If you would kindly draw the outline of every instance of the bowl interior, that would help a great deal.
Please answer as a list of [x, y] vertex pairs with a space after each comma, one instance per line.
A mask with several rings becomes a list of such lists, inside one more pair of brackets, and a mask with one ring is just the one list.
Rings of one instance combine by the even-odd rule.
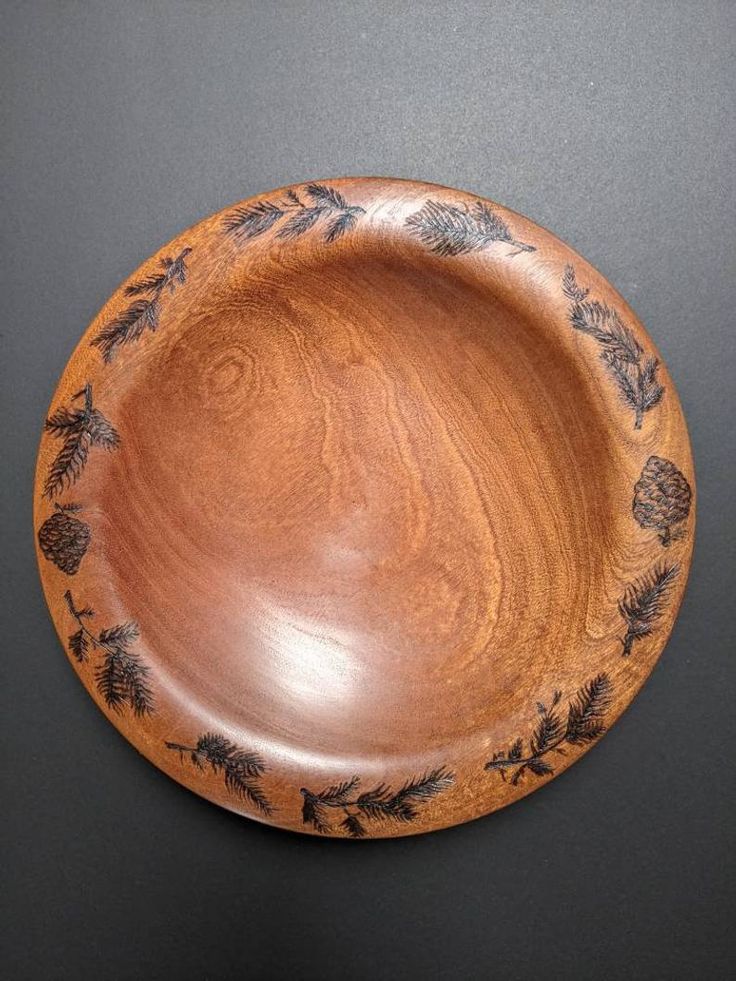
[[380, 757], [430, 755], [445, 744], [487, 739], [492, 718], [514, 713], [518, 689], [544, 690], [611, 620], [604, 584], [616, 517], [607, 419], [579, 373], [587, 369], [556, 344], [543, 313], [533, 321], [499, 299], [490, 286], [464, 278], [420, 254], [389, 258], [369, 252], [310, 257], [241, 281], [227, 281], [197, 302], [155, 356], [145, 358], [107, 398], [110, 413], [128, 437], [118, 452], [102, 457], [89, 476], [92, 497], [105, 502], [105, 558], [111, 595], [145, 622], [147, 655], [158, 677], [203, 717], [224, 722], [250, 744], [313, 758], [371, 761]]

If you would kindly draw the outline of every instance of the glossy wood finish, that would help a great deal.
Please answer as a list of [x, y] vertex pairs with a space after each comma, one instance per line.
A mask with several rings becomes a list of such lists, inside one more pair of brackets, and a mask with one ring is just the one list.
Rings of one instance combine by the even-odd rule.
[[[35, 499], [41, 575], [54, 622], [80, 678], [107, 716], [139, 750], [169, 775], [218, 804], [289, 829], [351, 837], [410, 834], [468, 820], [514, 801], [569, 765], [617, 718], [649, 674], [668, 636], [685, 586], [694, 532], [693, 470], [687, 434], [674, 386], [637, 317], [599, 273], [549, 233], [519, 215], [455, 190], [391, 179], [348, 179], [273, 191], [205, 220], [158, 252], [104, 305], [63, 372], [39, 454]], [[132, 620], [139, 631], [113, 631]]]

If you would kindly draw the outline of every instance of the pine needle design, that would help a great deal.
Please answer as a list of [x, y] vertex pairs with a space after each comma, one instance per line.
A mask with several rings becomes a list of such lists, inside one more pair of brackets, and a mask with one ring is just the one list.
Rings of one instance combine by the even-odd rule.
[[537, 703], [538, 719], [526, 750], [523, 738], [517, 738], [509, 748], [493, 754], [492, 759], [485, 764], [485, 769], [498, 771], [503, 779], [507, 781], [507, 771], [513, 771], [509, 782], [516, 786], [528, 771], [538, 777], [554, 774], [554, 769], [547, 758], [550, 753], [566, 756], [565, 746], [579, 746], [592, 742], [606, 731], [604, 720], [613, 695], [613, 686], [607, 674], [601, 673], [582, 686], [568, 705], [566, 721], [560, 709], [561, 691], [554, 691], [549, 707], [541, 703]]
[[214, 773], [223, 775], [226, 789], [235, 796], [249, 803], [264, 815], [271, 815], [274, 809], [260, 785], [260, 780], [267, 767], [258, 755], [242, 750], [229, 740], [221, 735], [209, 732], [199, 737], [195, 746], [189, 746], [174, 742], [166, 742], [167, 748], [178, 751], [182, 760], [185, 753], [189, 754], [192, 763], [201, 771], [208, 763]]
[[519, 253], [536, 251], [535, 247], [515, 240], [506, 222], [484, 202], [477, 200], [470, 208], [466, 205], [453, 205], [430, 199], [425, 202], [421, 209], [407, 217], [406, 224], [412, 234], [418, 237], [431, 252], [443, 256], [453, 256], [482, 250], [496, 243], [504, 243], [513, 249], [508, 255], [513, 256]]
[[634, 428], [641, 430], [644, 414], [659, 404], [666, 389], [657, 381], [658, 359], [654, 357], [645, 357], [643, 349], [632, 331], [621, 319], [615, 310], [600, 302], [587, 299], [589, 290], [578, 285], [572, 265], [567, 264], [562, 281], [562, 292], [570, 299], [569, 320], [573, 328], [592, 337], [599, 346], [601, 359], [617, 386], [620, 398], [635, 414]]
[[324, 226], [324, 240], [329, 243], [334, 242], [354, 227], [360, 216], [365, 214], [365, 209], [356, 205], [350, 205], [341, 193], [334, 188], [316, 183], [309, 183], [304, 192], [308, 200], [306, 204], [294, 190], [287, 191], [283, 199], [277, 202], [262, 201], [254, 205], [237, 208], [225, 218], [224, 224], [227, 231], [243, 239], [250, 239], [262, 235], [281, 221], [275, 237], [288, 240], [296, 239], [321, 222]]
[[45, 497], [52, 498], [76, 482], [86, 465], [90, 448], [95, 446], [110, 450], [117, 448], [120, 442], [118, 433], [103, 414], [93, 406], [92, 388], [89, 383], [72, 397], [71, 402], [75, 403], [83, 400], [81, 405], [57, 408], [45, 422], [45, 431], [64, 442], [62, 447], [50, 466], [46, 479], [43, 493]]
[[642, 528], [657, 530], [661, 545], [668, 547], [672, 541], [684, 537], [686, 528], [680, 526], [689, 516], [692, 494], [690, 485], [683, 473], [669, 460], [656, 456], [650, 456], [645, 465], [638, 480], [635, 485], [632, 512], [635, 519]]
[[[426, 773], [422, 776], [406, 781], [397, 792], [383, 782], [367, 792], [358, 793], [360, 778], [356, 776], [349, 780], [329, 787], [316, 794], [303, 787], [300, 791], [303, 797], [302, 816], [303, 823], [311, 826], [318, 832], [324, 834], [339, 830], [351, 838], [363, 838], [369, 833], [365, 823], [391, 821], [399, 823], [410, 823], [418, 817], [420, 806], [451, 787], [455, 781], [455, 775], [443, 766]], [[333, 823], [330, 817], [330, 811], [338, 811], [339, 823]]]
[[679, 573], [679, 565], [663, 563], [630, 585], [619, 602], [619, 610], [626, 626], [626, 633], [621, 639], [623, 656], [629, 656], [636, 641], [651, 635], [664, 613], [672, 586]]
[[172, 294], [175, 290], [177, 285], [185, 282], [187, 271], [185, 261], [192, 248], [184, 248], [175, 258], [165, 257], [160, 262], [161, 270], [127, 286], [124, 291], [125, 295], [136, 298], [121, 314], [103, 327], [90, 344], [99, 348], [106, 363], [112, 362], [120, 346], [136, 341], [142, 336], [145, 331], [155, 332], [159, 325], [161, 301], [167, 289]]
[[149, 669], [131, 647], [140, 634], [136, 623], [128, 622], [104, 629], [98, 635], [91, 631], [88, 624], [95, 614], [90, 607], [76, 607], [71, 592], [67, 590], [64, 595], [67, 606], [79, 629], [68, 637], [69, 652], [80, 663], [88, 662], [91, 651], [97, 652], [100, 656], [94, 672], [97, 688], [108, 707], [119, 713], [127, 706], [131, 708], [136, 716], [142, 717], [153, 712], [153, 696], [148, 679]]

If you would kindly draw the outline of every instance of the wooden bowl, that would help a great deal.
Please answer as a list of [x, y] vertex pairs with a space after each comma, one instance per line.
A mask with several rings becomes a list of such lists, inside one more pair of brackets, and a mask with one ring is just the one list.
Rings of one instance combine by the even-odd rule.
[[672, 380], [632, 310], [598, 272], [554, 236], [518, 214], [464, 192], [426, 184], [386, 179], [350, 179], [298, 185], [257, 196], [199, 223], [154, 255], [113, 295], [86, 332], [63, 374], [42, 436], [35, 488], [35, 523], [41, 576], [53, 620], [76, 672], [105, 715], [154, 764], [192, 790], [230, 810], [291, 830], [353, 838], [420, 833], [478, 817], [530, 793], [579, 758], [614, 722], [651, 672], [671, 629], [685, 587], [694, 536], [693, 469], [686, 428]]

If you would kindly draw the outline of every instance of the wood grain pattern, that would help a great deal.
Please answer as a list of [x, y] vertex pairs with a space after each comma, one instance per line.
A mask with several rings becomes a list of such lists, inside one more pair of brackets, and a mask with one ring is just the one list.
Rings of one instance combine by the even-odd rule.
[[[62, 376], [40, 446], [35, 493], [39, 564], [47, 601], [65, 647], [78, 630], [113, 673], [105, 689], [94, 657], [68, 653], [84, 684], [111, 721], [157, 766], [198, 793], [230, 809], [292, 830], [354, 838], [418, 833], [468, 820], [518, 799], [572, 763], [615, 721], [648, 676], [671, 630], [686, 582], [693, 542], [694, 480], [687, 432], [673, 384], [650, 338], [632, 311], [601, 275], [551, 234], [503, 207], [445, 187], [384, 179], [346, 179], [294, 186], [254, 198], [208, 218], [161, 249], [116, 292], [89, 327]], [[131, 663], [142, 667], [147, 699], [136, 703]], [[137, 623], [135, 639], [98, 632]]]

